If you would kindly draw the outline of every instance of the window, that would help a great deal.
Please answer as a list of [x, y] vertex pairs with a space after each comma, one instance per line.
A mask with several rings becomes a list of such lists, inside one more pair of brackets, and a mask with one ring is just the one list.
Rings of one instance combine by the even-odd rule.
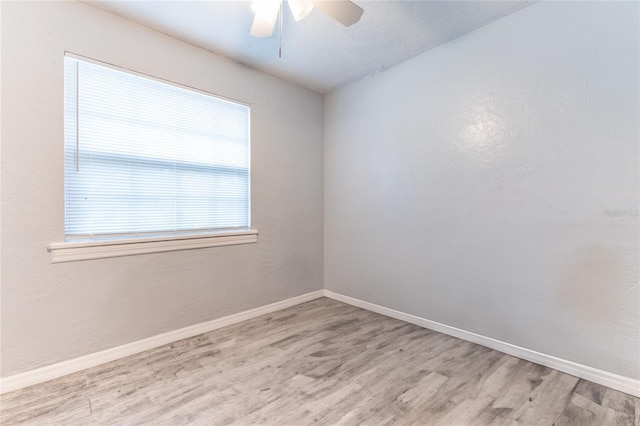
[[114, 241], [133, 238], [176, 237], [225, 231], [249, 230], [250, 217], [249, 107], [199, 91], [66, 54], [64, 62], [65, 198], [65, 241]]

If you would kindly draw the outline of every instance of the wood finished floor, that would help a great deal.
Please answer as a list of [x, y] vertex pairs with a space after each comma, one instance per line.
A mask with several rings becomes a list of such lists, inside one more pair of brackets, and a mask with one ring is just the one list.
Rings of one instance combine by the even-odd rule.
[[338, 302], [324, 298], [158, 348], [48, 382], [3, 395], [0, 399], [0, 424], [63, 425], [183, 425], [312, 425], [639, 425], [640, 401], [632, 396], [464, 341]]

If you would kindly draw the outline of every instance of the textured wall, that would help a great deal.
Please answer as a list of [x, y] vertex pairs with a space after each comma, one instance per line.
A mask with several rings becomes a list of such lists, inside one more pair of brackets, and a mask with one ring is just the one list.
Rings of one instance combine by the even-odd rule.
[[638, 274], [639, 6], [638, 2], [543, 2], [532, 6], [374, 76], [329, 95], [325, 100], [325, 285], [327, 289], [579, 363], [639, 379], [639, 303]]
[[[2, 2], [2, 116], [2, 307], [2, 377], [288, 298], [322, 288], [323, 132], [323, 96], [297, 87], [78, 2]], [[250, 103], [252, 107], [252, 219], [260, 234], [257, 244], [57, 264], [51, 264], [47, 244], [64, 240], [63, 169], [63, 54], [66, 50]]]

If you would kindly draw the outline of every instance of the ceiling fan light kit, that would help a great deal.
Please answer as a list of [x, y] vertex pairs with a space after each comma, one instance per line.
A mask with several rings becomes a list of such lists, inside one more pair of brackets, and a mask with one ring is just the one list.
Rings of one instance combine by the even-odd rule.
[[[347, 0], [288, 0], [287, 2], [294, 18], [297, 21], [304, 19], [315, 7], [329, 16], [346, 26], [350, 26], [359, 21], [363, 13], [363, 9], [351, 1]], [[250, 34], [256, 37], [268, 37], [272, 36], [275, 25], [282, 8], [282, 0], [254, 0], [251, 5], [251, 9], [255, 14]]]

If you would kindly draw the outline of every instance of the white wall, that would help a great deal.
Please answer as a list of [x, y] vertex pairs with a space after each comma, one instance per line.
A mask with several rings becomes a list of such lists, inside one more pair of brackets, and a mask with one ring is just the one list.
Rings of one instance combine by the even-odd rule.
[[325, 287], [333, 291], [565, 359], [629, 377], [640, 379], [638, 259], [639, 21], [638, 2], [543, 2], [532, 6], [374, 76], [335, 92], [325, 98]]
[[[3, 377], [313, 291], [322, 288], [323, 132], [323, 96], [289, 84], [78, 2], [2, 2], [1, 88], [2, 92], [2, 278], [2, 373]], [[63, 54], [66, 50], [252, 104], [252, 222], [260, 234], [257, 244], [57, 264], [51, 264], [47, 244], [64, 240], [63, 169]]]

